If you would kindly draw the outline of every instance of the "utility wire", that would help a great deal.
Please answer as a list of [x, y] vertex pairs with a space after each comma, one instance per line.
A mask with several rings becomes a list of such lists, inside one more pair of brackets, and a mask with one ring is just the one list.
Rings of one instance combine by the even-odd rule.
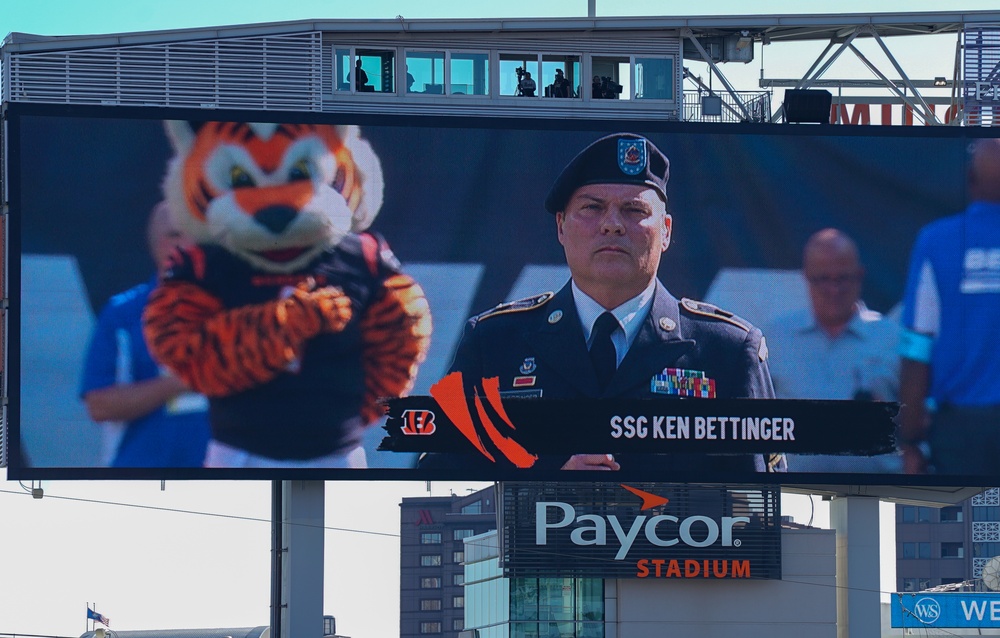
[[[132, 503], [56, 495], [46, 492], [44, 498], [49, 498], [69, 501], [126, 507], [140, 509], [205, 516], [235, 520], [242, 520], [256, 522], [272, 523], [270, 518], [263, 518], [184, 509], [147, 505]], [[346, 532], [388, 537], [399, 538], [400, 534], [329, 526], [295, 522], [291, 523], [285, 523], [304, 527], [321, 528], [325, 530]], [[30, 496], [30, 494], [11, 490], [0, 489], [0, 493], [10, 494], [17, 496]]]

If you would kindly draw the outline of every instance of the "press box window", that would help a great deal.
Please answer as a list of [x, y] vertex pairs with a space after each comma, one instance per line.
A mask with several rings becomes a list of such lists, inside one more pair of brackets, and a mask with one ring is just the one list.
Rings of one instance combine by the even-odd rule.
[[437, 577], [426, 577], [421, 579], [420, 587], [423, 589], [437, 589], [441, 588], [441, 578]]
[[334, 56], [335, 73], [336, 77], [335, 90], [342, 92], [367, 93], [395, 93], [394, 71], [395, 59], [395, 50], [336, 48]]
[[438, 611], [442, 609], [442, 601], [439, 599], [422, 599], [420, 602], [420, 607], [421, 611]]
[[420, 540], [421, 544], [440, 544], [442, 541], [442, 537], [441, 533], [438, 532], [434, 533], [421, 533]]
[[591, 57], [592, 79], [586, 83], [590, 88], [591, 99], [631, 99], [631, 87], [630, 58], [626, 56], [611, 57], [599, 56]]
[[421, 566], [440, 566], [442, 563], [442, 555], [421, 555]]
[[[500, 96], [537, 97], [541, 94], [539, 87], [543, 86], [540, 80], [538, 55], [527, 53], [499, 53]], [[528, 91], [523, 88], [521, 82], [525, 78], [527, 73], [534, 82], [536, 89]]]
[[406, 75], [406, 93], [412, 93], [438, 95], [444, 94], [445, 80], [445, 53], [441, 51], [409, 51], [405, 53]]
[[449, 94], [456, 95], [468, 95], [485, 96], [489, 95], [489, 54], [484, 52], [451, 52], [449, 65], [450, 75], [448, 82], [449, 86]]
[[543, 55], [542, 60], [542, 76], [539, 84], [543, 86], [543, 96], [553, 98], [574, 98], [579, 97], [582, 86], [581, 68], [579, 56]]
[[637, 57], [635, 61], [635, 95], [636, 99], [674, 100], [674, 58], [665, 57], [661, 58]]

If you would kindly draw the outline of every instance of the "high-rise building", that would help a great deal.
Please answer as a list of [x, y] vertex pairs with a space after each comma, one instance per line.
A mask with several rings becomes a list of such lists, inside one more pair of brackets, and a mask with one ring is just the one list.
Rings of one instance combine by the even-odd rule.
[[896, 505], [897, 591], [910, 592], [973, 580], [981, 577], [982, 569], [989, 559], [1000, 554], [1000, 488], [992, 488], [959, 504], [938, 509], [913, 505]]
[[401, 503], [400, 552], [400, 638], [408, 638], [431, 634], [443, 638], [456, 638], [464, 626], [464, 538], [497, 529], [495, 490], [492, 486], [470, 494], [441, 497], [404, 498]]

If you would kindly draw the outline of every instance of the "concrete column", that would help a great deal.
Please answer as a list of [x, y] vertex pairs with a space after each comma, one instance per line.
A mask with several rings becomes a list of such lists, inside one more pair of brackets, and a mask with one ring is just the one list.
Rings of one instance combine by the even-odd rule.
[[877, 498], [851, 496], [834, 498], [831, 504], [831, 523], [836, 533], [837, 638], [880, 638], [881, 630], [880, 605], [880, 561], [879, 502]]
[[284, 608], [281, 615], [281, 638], [323, 638], [324, 540], [325, 508], [325, 485], [323, 481], [282, 481], [282, 538], [285, 551], [281, 565], [282, 604]]

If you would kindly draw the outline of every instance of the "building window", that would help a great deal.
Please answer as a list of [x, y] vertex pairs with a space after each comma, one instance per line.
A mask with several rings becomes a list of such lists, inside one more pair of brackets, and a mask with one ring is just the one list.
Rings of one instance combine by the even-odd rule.
[[395, 50], [335, 48], [334, 53], [335, 79], [335, 90], [339, 92], [368, 93], [395, 93]]
[[[510, 605], [511, 637], [515, 636], [513, 629], [517, 626], [520, 637], [531, 636], [567, 635], [574, 636], [604, 636], [604, 579], [542, 578], [516, 578], [510, 580]], [[561, 627], [549, 623], [558, 623]]]
[[470, 529], [454, 529], [453, 532], [453, 540], [462, 540], [475, 534], [474, 530]]
[[903, 578], [903, 592], [914, 592], [926, 590], [930, 587], [930, 578]]
[[441, 577], [424, 577], [426, 578], [421, 578], [420, 587], [424, 589], [437, 589], [441, 588]]
[[940, 510], [940, 522], [963, 522], [963, 510], [961, 506], [953, 506], [949, 507], [945, 507]]
[[457, 618], [452, 620], [452, 629], [456, 631], [460, 631], [464, 629], [464, 620], [460, 618]]
[[594, 56], [591, 60], [592, 64], [592, 77], [590, 93], [591, 99], [631, 99], [631, 87], [630, 58], [625, 56], [611, 57]]
[[452, 606], [457, 609], [465, 607], [465, 603], [464, 596], [453, 596], [452, 601]]
[[442, 565], [442, 555], [421, 555], [421, 566], [438, 566]]
[[450, 52], [450, 64], [449, 93], [456, 95], [470, 95], [485, 96], [489, 95], [489, 53], [467, 52]]
[[[538, 87], [542, 86], [540, 80], [538, 55], [533, 53], [500, 53], [499, 58], [499, 76], [500, 88], [499, 95], [504, 96], [537, 97], [540, 95]], [[534, 89], [525, 89], [525, 83], [529, 78], [535, 85]]]
[[664, 57], [655, 58], [645, 57], [637, 57], [635, 61], [635, 99], [647, 99], [674, 100], [674, 58]]
[[458, 564], [463, 563], [465, 559], [464, 555], [464, 551], [453, 551], [453, 563]]
[[930, 542], [906, 542], [902, 544], [902, 554], [901, 558], [906, 559], [927, 559], [931, 558]]
[[[365, 72], [354, 81], [356, 92], [395, 93], [394, 71], [395, 59], [395, 51], [391, 49], [382, 50], [372, 49], [358, 49], [356, 53], [355, 64], [356, 69], [360, 61], [360, 69]], [[365, 80], [367, 75], [367, 83], [362, 83], [357, 80]]]
[[405, 53], [406, 69], [406, 93], [412, 93], [440, 95], [444, 93], [445, 81], [445, 53], [441, 51], [409, 51]]
[[452, 575], [453, 585], [460, 586], [464, 584], [464, 573], [457, 573]]
[[478, 514], [482, 513], [482, 500], [479, 500], [464, 506], [461, 509], [461, 514]]
[[903, 506], [902, 509], [902, 522], [907, 523], [915, 523], [932, 522], [932, 509], [927, 507]]
[[943, 542], [941, 545], [941, 558], [964, 558], [964, 548], [963, 543], [957, 542]]
[[438, 634], [442, 632], [441, 626], [441, 622], [433, 621], [435, 622], [421, 622], [420, 627], [420, 634]]
[[542, 73], [540, 85], [544, 86], [543, 95], [547, 97], [560, 98], [574, 98], [579, 97], [582, 86], [581, 68], [579, 56], [543, 55], [542, 60]]
[[442, 541], [442, 536], [440, 532], [435, 532], [431, 533], [421, 533], [420, 540], [420, 544], [440, 544]]
[[438, 611], [442, 609], [442, 601], [439, 599], [422, 599], [420, 602], [420, 607], [421, 611]]

